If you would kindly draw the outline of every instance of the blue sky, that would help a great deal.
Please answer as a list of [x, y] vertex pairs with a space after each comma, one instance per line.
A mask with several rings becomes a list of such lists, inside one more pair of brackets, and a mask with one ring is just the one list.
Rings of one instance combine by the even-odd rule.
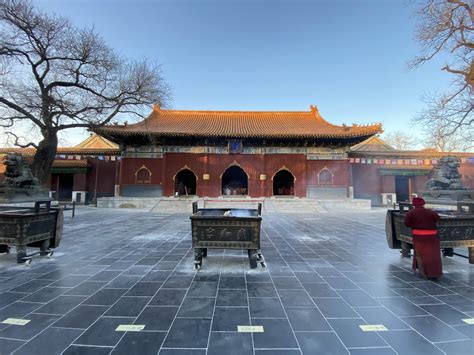
[[[416, 20], [414, 10], [407, 0], [153, 0], [34, 0], [35, 4], [44, 10], [68, 17], [78, 26], [94, 26], [108, 44], [124, 55], [130, 57], [148, 57], [162, 64], [163, 74], [173, 89], [173, 109], [242, 110], [309, 110], [310, 103], [317, 105], [323, 117], [332, 123], [341, 124], [382, 122], [386, 131], [397, 130], [417, 131], [410, 121], [423, 107], [422, 94], [442, 90], [449, 82], [450, 77], [439, 70], [444, 63], [442, 57], [415, 71], [408, 71], [405, 63], [417, 53], [418, 48], [413, 38]], [[88, 134], [81, 132], [82, 136], [73, 134], [67, 137], [71, 143], [75, 143]]]

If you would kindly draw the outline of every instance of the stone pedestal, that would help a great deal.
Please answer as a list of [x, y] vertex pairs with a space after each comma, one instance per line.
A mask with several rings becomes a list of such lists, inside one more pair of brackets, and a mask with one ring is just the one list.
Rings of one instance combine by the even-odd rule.
[[23, 188], [5, 187], [0, 187], [0, 204], [19, 203], [40, 201], [44, 201], [53, 200], [49, 195], [49, 189], [40, 187]]
[[461, 202], [466, 203], [474, 203], [474, 190], [425, 190], [420, 192], [422, 196], [428, 204], [435, 204], [456, 205]]

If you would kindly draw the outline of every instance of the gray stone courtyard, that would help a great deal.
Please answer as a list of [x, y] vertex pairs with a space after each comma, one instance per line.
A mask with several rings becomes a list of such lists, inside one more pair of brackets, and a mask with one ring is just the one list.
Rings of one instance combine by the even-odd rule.
[[[73, 220], [66, 211], [65, 228], [61, 244], [51, 259], [35, 258], [29, 267], [16, 265], [15, 254], [0, 255], [0, 354], [174, 354], [178, 355], [231, 354], [279, 355], [308, 354], [470, 354], [474, 348], [474, 325], [465, 322], [474, 317], [474, 267], [461, 257], [443, 258], [445, 276], [438, 282], [422, 280], [411, 272], [411, 259], [400, 259], [399, 251], [387, 249], [384, 231], [385, 210], [336, 213], [263, 213], [262, 248], [268, 268], [249, 269], [246, 252], [231, 250], [210, 250], [199, 273], [194, 271], [189, 214], [149, 212], [134, 210], [99, 210], [85, 207], [79, 209]], [[116, 331], [118, 325], [144, 325], [141, 331]], [[238, 332], [238, 326], [263, 326], [263, 332]], [[362, 331], [360, 325], [383, 325], [387, 331]], [[7, 318], [30, 320], [26, 325], [10, 325], [2, 323]]]

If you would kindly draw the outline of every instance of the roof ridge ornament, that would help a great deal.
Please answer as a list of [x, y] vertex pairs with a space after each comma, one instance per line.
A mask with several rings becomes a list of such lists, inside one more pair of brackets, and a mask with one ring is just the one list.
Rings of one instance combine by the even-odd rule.
[[161, 111], [161, 106], [159, 102], [155, 103], [153, 106], [153, 110], [156, 111]]
[[310, 105], [310, 109], [313, 114], [314, 112], [314, 114], [319, 116], [319, 112], [317, 106], [315, 105]]

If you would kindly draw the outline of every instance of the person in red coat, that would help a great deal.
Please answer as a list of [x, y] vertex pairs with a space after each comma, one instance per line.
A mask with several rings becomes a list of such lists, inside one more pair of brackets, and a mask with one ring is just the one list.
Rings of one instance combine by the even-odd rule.
[[440, 247], [440, 242], [437, 236], [436, 224], [440, 219], [439, 215], [431, 209], [424, 208], [425, 202], [423, 198], [415, 197], [412, 202], [414, 206], [405, 216], [404, 222], [406, 226], [412, 228], [414, 256], [412, 266], [414, 273], [418, 267], [421, 276], [432, 279], [436, 279], [442, 276], [442, 267]]

